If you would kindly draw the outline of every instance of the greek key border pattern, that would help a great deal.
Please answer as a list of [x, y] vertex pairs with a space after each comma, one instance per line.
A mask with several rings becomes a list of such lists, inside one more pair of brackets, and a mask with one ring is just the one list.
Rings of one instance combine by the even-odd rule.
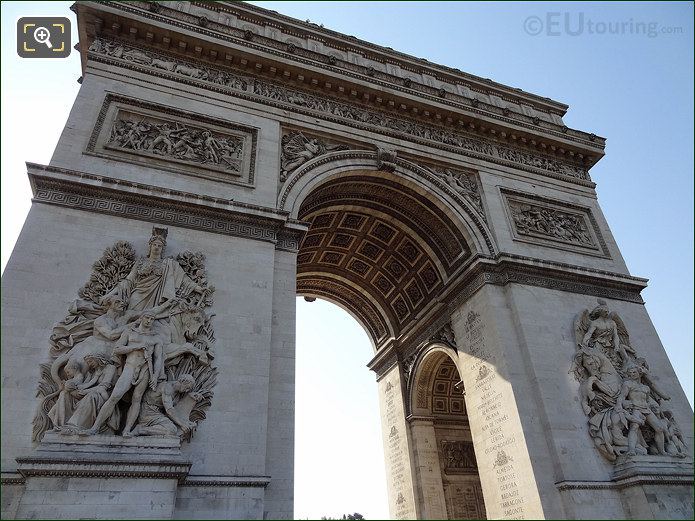
[[265, 219], [202, 208], [183, 203], [155, 198], [145, 200], [141, 197], [124, 194], [102, 188], [97, 189], [67, 182], [59, 182], [34, 177], [36, 190], [32, 201], [139, 220], [164, 224], [274, 243], [277, 243], [279, 224], [274, 222], [264, 222]]

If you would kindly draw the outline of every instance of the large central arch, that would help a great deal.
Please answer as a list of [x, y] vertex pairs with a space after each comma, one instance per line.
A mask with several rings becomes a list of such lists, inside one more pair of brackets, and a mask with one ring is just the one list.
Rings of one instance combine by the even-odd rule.
[[432, 173], [408, 161], [396, 159], [388, 169], [379, 169], [379, 152], [365, 151], [335, 152], [307, 163], [290, 177], [279, 195], [280, 207], [289, 211], [291, 217], [310, 224], [300, 246], [297, 258], [297, 292], [301, 295], [324, 298], [344, 308], [358, 320], [368, 332], [376, 353], [379, 348], [417, 326], [420, 318], [427, 315], [451, 280], [476, 256], [491, 256], [494, 252], [489, 231], [476, 210]]
[[[360, 322], [371, 338], [375, 354], [367, 364], [377, 380], [391, 517], [399, 519], [465, 517], [516, 518], [692, 518], [692, 412], [639, 295], [647, 280], [631, 276], [599, 205], [589, 170], [604, 156], [604, 138], [565, 125], [567, 105], [239, 2], [83, 2], [76, 2], [82, 73], [80, 92], [49, 165], [27, 165], [33, 193], [32, 208], [3, 277], [2, 480], [4, 517], [92, 517], [119, 517], [292, 518], [293, 506], [296, 294], [323, 298], [342, 306]], [[118, 399], [130, 422], [109, 427], [114, 435], [73, 434], [69, 414], [50, 413], [56, 403], [71, 404], [68, 368], [78, 372], [84, 350], [98, 344], [109, 355], [110, 340], [91, 341], [98, 320], [135, 288], [149, 296], [140, 302], [170, 337], [168, 373], [157, 371], [157, 386], [185, 389], [192, 379], [206, 392], [188, 392], [170, 439], [127, 439], [146, 418], [134, 418], [140, 402]], [[76, 486], [87, 504], [75, 503]]]

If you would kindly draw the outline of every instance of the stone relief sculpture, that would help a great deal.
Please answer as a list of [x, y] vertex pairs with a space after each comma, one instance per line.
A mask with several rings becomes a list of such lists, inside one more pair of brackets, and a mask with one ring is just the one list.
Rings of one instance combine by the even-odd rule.
[[508, 200], [509, 206], [514, 224], [518, 234], [553, 238], [565, 242], [577, 244], [584, 246], [595, 246], [594, 242], [584, 219], [581, 215], [538, 205], [534, 205], [513, 200]]
[[610, 461], [615, 461], [619, 456], [654, 455], [686, 457], [687, 451], [681, 432], [668, 406], [669, 397], [651, 380], [646, 359], [637, 356], [636, 350], [630, 345], [627, 329], [618, 315], [610, 312], [604, 301], [599, 300], [597, 306], [592, 310], [585, 309], [575, 320], [575, 332], [577, 343], [577, 350], [571, 370], [580, 383], [579, 392], [583, 412], [588, 416], [589, 432], [598, 450]]
[[449, 185], [454, 190], [471, 204], [483, 219], [486, 220], [485, 212], [483, 208], [482, 199], [478, 183], [474, 174], [454, 170], [446, 168], [440, 168], [428, 167], [428, 170], [432, 172]]
[[90, 46], [89, 51], [153, 68], [179, 75], [210, 82], [218, 85], [236, 89], [244, 89], [248, 86], [246, 80], [238, 76], [216, 69], [205, 67], [170, 57], [167, 55], [139, 49], [116, 41], [112, 41], [96, 38]]
[[310, 138], [299, 132], [292, 132], [282, 137], [281, 146], [281, 168], [280, 181], [284, 182], [290, 174], [300, 166], [312, 159], [328, 152], [348, 149], [347, 145], [334, 144], [330, 144], [316, 138]]
[[498, 142], [489, 142], [443, 127], [437, 127], [375, 111], [365, 109], [358, 106], [292, 89], [263, 80], [240, 76], [202, 64], [195, 64], [163, 54], [139, 49], [125, 42], [111, 41], [96, 38], [88, 50], [96, 55], [107, 56], [163, 72], [209, 84], [214, 88], [220, 87], [252, 93], [268, 100], [284, 103], [338, 117], [361, 125], [365, 124], [438, 143], [442, 145], [486, 156], [495, 160], [500, 160], [585, 181], [590, 180], [586, 167], [560, 161], [537, 153], [511, 147]]
[[163, 256], [167, 240], [167, 229], [154, 227], [146, 256], [137, 258], [132, 245], [122, 241], [107, 249], [94, 266], [89, 281], [78, 293], [80, 297], [71, 304], [64, 320], [54, 326], [50, 341], [52, 362], [42, 365], [38, 393], [41, 403], [34, 420], [33, 437], [37, 442], [47, 430], [86, 436], [101, 434], [118, 434], [125, 437], [143, 435], [178, 436], [187, 441], [198, 422], [203, 420], [210, 405], [218, 370], [212, 367], [214, 334], [207, 309], [213, 304], [214, 287], [207, 282], [203, 253], [183, 252], [175, 258]]
[[136, 116], [127, 116], [114, 122], [107, 145], [111, 147], [117, 147], [141, 154], [148, 154], [216, 167], [236, 173], [240, 173], [242, 168], [243, 150], [244, 143], [243, 139], [212, 132], [204, 128], [196, 128], [178, 123], [160, 122], [144, 117], [132, 119]]
[[444, 469], [448, 472], [475, 471], [478, 469], [472, 442], [458, 441], [442, 441], [442, 452], [444, 459]]

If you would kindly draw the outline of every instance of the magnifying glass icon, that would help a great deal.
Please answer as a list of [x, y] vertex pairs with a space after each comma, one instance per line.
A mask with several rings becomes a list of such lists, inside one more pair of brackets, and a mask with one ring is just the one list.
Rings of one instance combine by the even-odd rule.
[[52, 45], [50, 42], [50, 34], [49, 30], [42, 26], [35, 28], [33, 35], [35, 39], [38, 43], [44, 44], [50, 49], [52, 49]]

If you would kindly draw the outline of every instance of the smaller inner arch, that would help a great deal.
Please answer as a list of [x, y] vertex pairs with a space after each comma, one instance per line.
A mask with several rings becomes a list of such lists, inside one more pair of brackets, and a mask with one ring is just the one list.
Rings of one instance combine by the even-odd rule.
[[[421, 357], [415, 370], [410, 399], [410, 409], [412, 413], [408, 416], [414, 446], [436, 447], [436, 455], [416, 454], [418, 479], [432, 481], [430, 474], [420, 476], [421, 468], [438, 469], [441, 481], [435, 479], [429, 493], [439, 495], [446, 507], [447, 519], [486, 519], [486, 514], [480, 479], [465, 402], [465, 395], [458, 370], [449, 349], [435, 347]], [[436, 518], [439, 513], [431, 512]]]

